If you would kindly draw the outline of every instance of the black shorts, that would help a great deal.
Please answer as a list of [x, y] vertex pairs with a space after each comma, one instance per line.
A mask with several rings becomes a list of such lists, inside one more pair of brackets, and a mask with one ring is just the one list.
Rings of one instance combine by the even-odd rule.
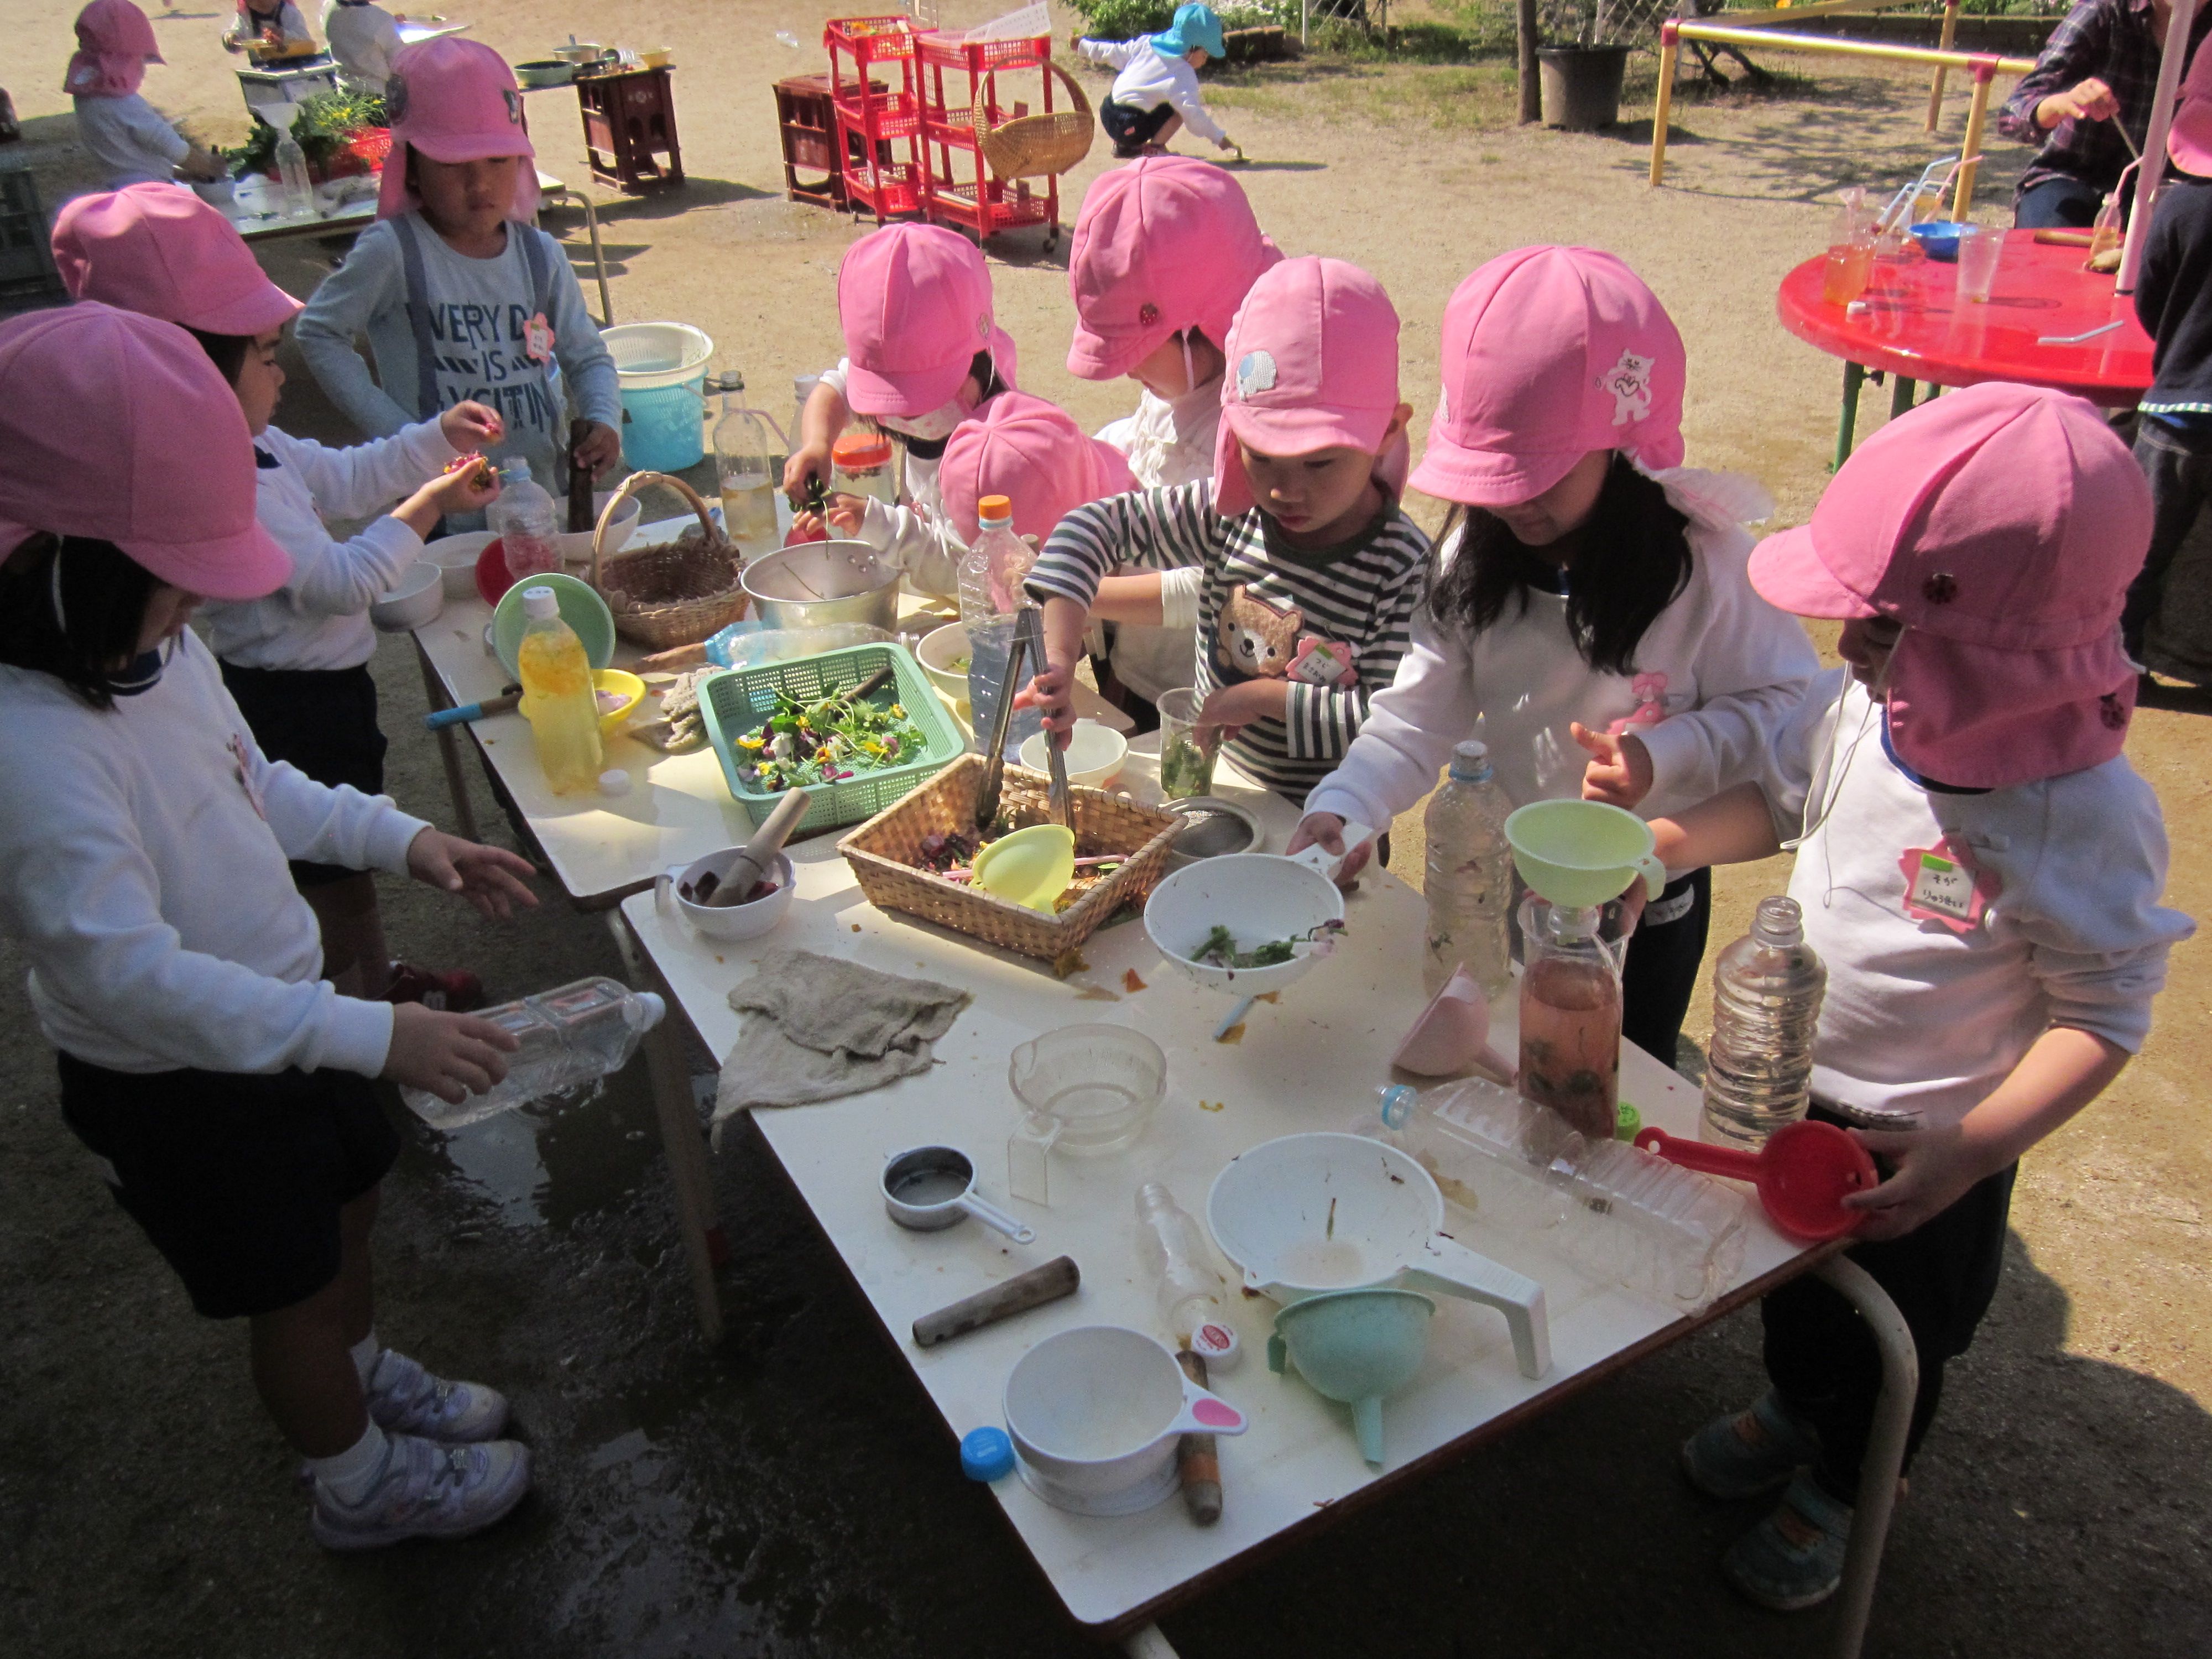
[[[379, 728], [377, 690], [366, 665], [329, 671], [258, 669], [222, 663], [222, 678], [266, 757], [288, 763], [311, 779], [328, 786], [349, 785], [370, 796], [384, 793], [384, 760], [388, 741]], [[348, 866], [293, 860], [290, 866], [296, 885], [303, 889], [329, 884], [362, 873]]]
[[1146, 144], [1152, 141], [1175, 112], [1171, 106], [1164, 103], [1147, 112], [1109, 98], [1099, 106], [1101, 125], [1113, 143], [1116, 155], [1125, 158], [1137, 155]]
[[339, 1209], [374, 1188], [394, 1164], [401, 1145], [368, 1079], [347, 1072], [291, 1070], [270, 1075], [180, 1070], [144, 1075], [114, 1072], [64, 1053], [58, 1055], [63, 1119], [81, 1141], [109, 1165], [112, 1194], [181, 1278], [197, 1312], [215, 1319], [270, 1313], [304, 1301], [335, 1279], [340, 1265]]

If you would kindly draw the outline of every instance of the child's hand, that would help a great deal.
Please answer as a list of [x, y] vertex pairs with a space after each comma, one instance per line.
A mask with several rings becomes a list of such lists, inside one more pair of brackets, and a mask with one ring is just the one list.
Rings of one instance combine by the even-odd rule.
[[[466, 455], [436, 478], [427, 483], [398, 515], [412, 520], [416, 509], [427, 508], [433, 519], [445, 514], [477, 512], [496, 499], [501, 491], [497, 475], [482, 456]], [[429, 526], [416, 526], [419, 533]]]
[[501, 1027], [480, 1017], [433, 1010], [416, 1002], [394, 1006], [392, 1032], [381, 1077], [404, 1086], [422, 1089], [452, 1104], [460, 1104], [470, 1093], [486, 1093], [507, 1075], [507, 1055], [518, 1050], [520, 1040]]
[[483, 404], [465, 400], [444, 411], [439, 417], [440, 430], [447, 441], [454, 450], [467, 453], [482, 451], [499, 442], [504, 434], [503, 421], [495, 411]]
[[588, 471], [595, 481], [615, 466], [621, 459], [621, 442], [619, 434], [613, 427], [600, 422], [591, 422], [585, 438], [571, 452], [571, 465]]
[[1960, 1125], [1953, 1125], [1902, 1131], [1851, 1129], [1848, 1131], [1869, 1153], [1890, 1162], [1896, 1172], [1872, 1190], [1846, 1195], [1842, 1201], [1845, 1207], [1867, 1212], [1868, 1218], [1856, 1237], [1869, 1240], [1889, 1240], [1916, 1230], [1955, 1202], [1977, 1182], [1992, 1172]]
[[867, 499], [842, 494], [831, 496], [826, 513], [827, 524], [836, 536], [846, 538], [857, 537], [865, 520]]
[[826, 486], [830, 472], [830, 450], [828, 443], [804, 444], [788, 457], [781, 483], [787, 496], [795, 503], [805, 501], [808, 495], [810, 480], [819, 478]]
[[791, 528], [787, 534], [786, 546], [829, 539], [830, 532], [824, 513], [802, 509], [794, 513]]
[[1297, 824], [1285, 852], [1291, 856], [1317, 844], [1333, 857], [1343, 860], [1333, 878], [1340, 886], [1348, 887], [1368, 862], [1374, 845], [1373, 837], [1363, 842], [1346, 857], [1342, 835], [1343, 819], [1326, 812], [1308, 813]]
[[1072, 696], [1075, 668], [1072, 661], [1049, 665], [1044, 672], [1033, 677], [1028, 686], [1017, 694], [1014, 706], [1018, 708], [1039, 708], [1042, 712], [1044, 729], [1059, 736], [1059, 746], [1064, 749], [1075, 720]]
[[1286, 716], [1290, 691], [1288, 681], [1261, 678], [1220, 688], [1208, 696], [1200, 709], [1197, 724], [1202, 727], [1218, 727], [1222, 739], [1232, 737], [1244, 726], [1257, 719], [1283, 720]]
[[526, 881], [535, 872], [529, 861], [506, 849], [475, 842], [430, 828], [420, 832], [408, 848], [407, 863], [410, 874], [430, 885], [465, 896], [486, 918], [510, 919], [515, 902], [535, 908], [537, 901]]
[[1648, 750], [1640, 739], [1630, 733], [1617, 737], [1607, 732], [1593, 731], [1577, 722], [1570, 724], [1573, 739], [1593, 757], [1586, 768], [1582, 798], [1633, 810], [1649, 793], [1654, 782], [1654, 770]]

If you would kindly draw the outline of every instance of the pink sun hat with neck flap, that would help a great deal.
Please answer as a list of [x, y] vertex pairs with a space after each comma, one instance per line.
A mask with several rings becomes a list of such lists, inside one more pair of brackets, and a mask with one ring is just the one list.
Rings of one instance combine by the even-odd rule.
[[939, 410], [955, 398], [977, 352], [989, 352], [1002, 380], [1012, 386], [1015, 362], [1012, 340], [995, 325], [991, 276], [981, 250], [963, 236], [943, 227], [901, 223], [875, 231], [851, 245], [840, 265], [837, 285], [839, 314], [849, 362], [847, 401], [853, 411], [873, 417], [917, 418]]
[[1891, 744], [1905, 764], [1927, 778], [1964, 787], [1999, 789], [2097, 766], [2121, 751], [2136, 695], [2137, 671], [2123, 647], [2118, 624], [2127, 587], [2142, 565], [2153, 525], [2149, 489], [2139, 465], [2094, 406], [2064, 392], [1989, 382], [1950, 393], [1889, 422], [1858, 449], [1827, 485], [1809, 524], [1764, 538], [1751, 556], [1748, 572], [1756, 591], [1778, 607], [1803, 616], [1844, 619], [1890, 617], [1905, 629], [1887, 663], [1886, 696]]
[[534, 147], [524, 127], [521, 94], [511, 70], [497, 52], [480, 41], [449, 35], [408, 46], [394, 55], [385, 91], [392, 143], [380, 177], [376, 217], [387, 220], [421, 209], [421, 199], [407, 186], [408, 157], [411, 149], [437, 162], [456, 163], [509, 156], [520, 157], [509, 221], [526, 222], [534, 218], [538, 201]]
[[131, 0], [93, 0], [80, 11], [74, 26], [80, 47], [67, 64], [63, 92], [78, 96], [125, 96], [138, 91], [149, 63], [165, 63], [149, 18]]
[[72, 298], [97, 301], [211, 334], [252, 337], [281, 328], [305, 307], [267, 277], [229, 220], [192, 192], [162, 183], [141, 183], [120, 190], [76, 198], [64, 206], [52, 230], [52, 250], [58, 269]]
[[1220, 348], [1238, 308], [1256, 278], [1284, 257], [1261, 230], [1244, 192], [1230, 173], [1195, 158], [1168, 155], [1143, 158], [1101, 175], [1085, 195], [1070, 245], [1069, 285], [1079, 318], [1067, 358], [1068, 371], [1085, 380], [1103, 380], [1123, 376], [1176, 333], [1195, 326]]
[[108, 540], [165, 583], [210, 599], [243, 600], [265, 596], [291, 577], [292, 560], [257, 521], [257, 462], [240, 401], [197, 341], [173, 324], [91, 301], [63, 310], [36, 312], [0, 325], [0, 551], [11, 551], [29, 532], [42, 532]]
[[1680, 333], [1652, 291], [1619, 258], [1588, 248], [1544, 246], [1517, 249], [1484, 264], [1461, 283], [1446, 306], [1442, 336], [1443, 386], [1424, 458], [1410, 480], [1413, 487], [1441, 499], [1478, 507], [1512, 506], [1532, 499], [1559, 482], [1586, 453], [1620, 449], [1648, 472], [1680, 466], [1686, 357]]
[[[1400, 319], [1385, 291], [1371, 275], [1340, 259], [1310, 256], [1280, 261], [1255, 281], [1228, 333], [1213, 486], [1213, 512], [1226, 518], [1249, 511], [1255, 502], [1239, 451], [1239, 442], [1264, 455], [1291, 456], [1342, 447], [1377, 453], [1400, 403], [1398, 366]], [[1387, 453], [1377, 454], [1374, 477], [1395, 495], [1404, 488], [1408, 450], [1402, 433]]]
[[1069, 512], [1089, 502], [1135, 488], [1127, 461], [1117, 450], [1085, 434], [1069, 415], [1042, 398], [1016, 391], [993, 398], [983, 413], [960, 424], [948, 441], [938, 477], [945, 514], [963, 541], [972, 544], [980, 532], [976, 504], [985, 496], [1001, 494], [1011, 501], [1015, 533], [1046, 538]]
[[2182, 82], [2167, 137], [2167, 151], [2174, 164], [2183, 171], [2199, 178], [2212, 178], [2212, 54], [2199, 52], [2192, 60]]

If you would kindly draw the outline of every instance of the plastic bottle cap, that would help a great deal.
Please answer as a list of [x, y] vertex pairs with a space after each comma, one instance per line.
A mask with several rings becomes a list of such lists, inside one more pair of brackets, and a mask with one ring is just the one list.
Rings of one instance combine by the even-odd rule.
[[601, 793], [609, 796], [622, 796], [629, 793], [632, 784], [629, 774], [624, 769], [614, 768], [602, 772], [599, 776], [598, 786]]
[[558, 599], [554, 590], [542, 586], [525, 589], [523, 597], [526, 618], [534, 621], [557, 617], [559, 614]]
[[976, 509], [979, 524], [1010, 524], [1012, 517], [1012, 503], [1010, 498], [1001, 495], [981, 496], [978, 501]]
[[1381, 1105], [1381, 1115], [1385, 1124], [1393, 1129], [1404, 1127], [1418, 1099], [1418, 1091], [1410, 1085], [1383, 1085], [1378, 1091]]
[[1449, 776], [1456, 781], [1481, 782], [1494, 775], [1486, 742], [1469, 739], [1455, 744], [1449, 769]]
[[1639, 1109], [1631, 1103], [1622, 1101], [1617, 1103], [1614, 1139], [1632, 1143], [1643, 1125]]
[[986, 1426], [971, 1431], [961, 1440], [959, 1450], [962, 1472], [969, 1480], [984, 1483], [994, 1482], [1013, 1471], [1016, 1456], [1008, 1435], [1001, 1429]]
[[632, 993], [625, 1005], [625, 1023], [640, 1032], [652, 1030], [665, 1015], [665, 1002], [658, 994], [648, 992]]
[[1209, 1376], [1217, 1372], [1227, 1372], [1235, 1370], [1242, 1357], [1240, 1340], [1235, 1329], [1224, 1321], [1210, 1320], [1200, 1323], [1191, 1334], [1190, 1348], [1206, 1360]]
[[890, 459], [891, 447], [889, 438], [881, 433], [855, 431], [843, 434], [833, 443], [832, 459], [834, 465], [848, 469], [888, 465]]
[[532, 482], [526, 459], [520, 457], [509, 457], [501, 464], [500, 472], [502, 482], [507, 485]]

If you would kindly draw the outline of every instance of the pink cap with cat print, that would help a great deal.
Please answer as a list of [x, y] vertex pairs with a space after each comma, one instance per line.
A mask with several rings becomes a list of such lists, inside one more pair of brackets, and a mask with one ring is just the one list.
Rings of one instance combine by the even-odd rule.
[[1587, 453], [1618, 449], [1650, 472], [1680, 466], [1686, 358], [1680, 335], [1655, 295], [1622, 261], [1609, 253], [1578, 247], [1545, 246], [1519, 249], [1487, 262], [1462, 282], [1445, 307], [1442, 342], [1443, 387], [1425, 455], [1410, 480], [1413, 487], [1443, 499], [1480, 507], [1510, 506], [1530, 501], [1560, 481]]

